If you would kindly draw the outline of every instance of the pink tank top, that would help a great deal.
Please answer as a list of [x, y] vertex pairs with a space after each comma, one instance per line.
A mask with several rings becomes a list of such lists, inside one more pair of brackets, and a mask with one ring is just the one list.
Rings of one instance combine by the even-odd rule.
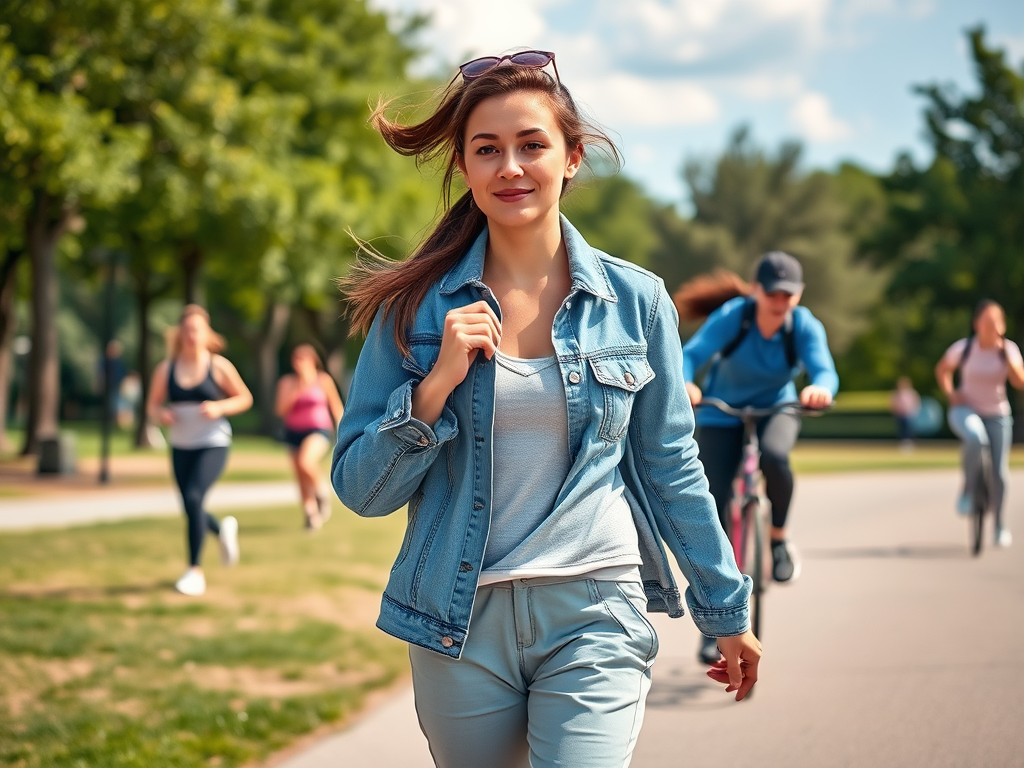
[[294, 430], [317, 430], [321, 429], [334, 430], [334, 423], [328, 405], [327, 396], [318, 384], [313, 384], [300, 392], [293, 404], [285, 419], [285, 427]]

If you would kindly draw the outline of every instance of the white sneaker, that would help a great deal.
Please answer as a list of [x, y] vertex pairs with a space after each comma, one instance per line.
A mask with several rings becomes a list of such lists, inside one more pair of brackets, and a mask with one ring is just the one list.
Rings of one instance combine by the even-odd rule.
[[995, 546], [1003, 548], [1010, 547], [1012, 544], [1012, 535], [1010, 531], [1004, 528], [997, 533], [995, 539]]
[[193, 596], [199, 596], [204, 594], [206, 590], [206, 583], [204, 574], [200, 571], [191, 568], [176, 582], [175, 587], [177, 591], [183, 594]]
[[240, 555], [238, 541], [238, 524], [237, 519], [233, 516], [227, 516], [220, 523], [220, 528], [219, 539], [223, 565], [230, 566], [237, 564]]

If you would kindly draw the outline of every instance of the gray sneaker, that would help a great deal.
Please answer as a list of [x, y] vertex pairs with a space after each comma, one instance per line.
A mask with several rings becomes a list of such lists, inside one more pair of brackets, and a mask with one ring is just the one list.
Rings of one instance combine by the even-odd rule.
[[773, 579], [777, 582], [789, 582], [794, 581], [800, 576], [801, 568], [800, 560], [795, 547], [789, 542], [785, 540], [771, 541], [771, 549], [773, 565], [772, 570]]

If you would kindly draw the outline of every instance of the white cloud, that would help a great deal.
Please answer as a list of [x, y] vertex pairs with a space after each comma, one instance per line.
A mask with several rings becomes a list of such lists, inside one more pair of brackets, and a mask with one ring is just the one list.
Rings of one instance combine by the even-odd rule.
[[1017, 36], [999, 35], [995, 37], [994, 43], [996, 46], [1004, 49], [1006, 53], [1008, 61], [1007, 62], [1011, 67], [1018, 68], [1024, 58], [1024, 35]]
[[668, 81], [653, 81], [623, 74], [615, 74], [608, 77], [574, 82], [573, 92], [589, 109], [597, 120], [603, 124], [618, 126], [669, 127], [706, 124], [716, 120], [721, 112], [718, 103], [709, 91], [694, 83], [682, 80]]
[[852, 134], [852, 129], [848, 124], [833, 115], [831, 106], [827, 98], [821, 94], [808, 92], [800, 96], [793, 105], [789, 113], [790, 121], [803, 136], [811, 141], [826, 142], [847, 138]]
[[781, 99], [790, 100], [794, 99], [804, 91], [803, 79], [799, 75], [782, 73], [777, 75], [759, 74], [732, 78], [727, 85], [746, 99], [759, 102], [779, 100]]

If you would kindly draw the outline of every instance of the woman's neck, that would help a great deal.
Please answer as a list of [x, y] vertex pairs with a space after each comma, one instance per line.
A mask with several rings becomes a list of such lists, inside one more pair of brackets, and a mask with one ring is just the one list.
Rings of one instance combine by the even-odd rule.
[[553, 217], [532, 227], [502, 227], [489, 222], [488, 246], [484, 269], [484, 279], [490, 286], [493, 281], [512, 288], [528, 288], [559, 272], [567, 271], [567, 255], [563, 241], [560, 223], [556, 210]]
[[980, 348], [988, 350], [996, 348], [999, 346], [999, 336], [995, 334], [976, 334], [976, 339], [977, 343]]
[[755, 317], [757, 327], [763, 338], [768, 339], [772, 338], [782, 327], [785, 323], [785, 317], [779, 319], [758, 307]]
[[197, 366], [204, 363], [209, 359], [210, 355], [209, 351], [198, 347], [194, 347], [190, 348], [182, 347], [177, 356], [177, 362]]

